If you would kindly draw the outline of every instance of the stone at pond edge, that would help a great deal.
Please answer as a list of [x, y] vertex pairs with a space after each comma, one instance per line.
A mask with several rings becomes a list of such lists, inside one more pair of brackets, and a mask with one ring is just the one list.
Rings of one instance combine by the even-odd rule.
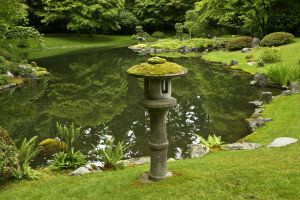
[[253, 48], [260, 46], [260, 42], [259, 38], [257, 38], [255, 37], [252, 42], [251, 45], [252, 49]]
[[231, 66], [238, 66], [238, 61], [236, 60], [231, 60], [230, 65]]
[[255, 81], [251, 82], [254, 86], [259, 87], [266, 87], [270, 84], [268, 84], [268, 79], [266, 74], [264, 73], [257, 72], [254, 76], [254, 80]]
[[265, 119], [262, 117], [259, 117], [255, 118], [251, 118], [245, 119], [246, 125], [250, 133], [252, 133], [258, 128], [264, 126], [266, 122], [272, 121], [274, 119], [270, 118]]
[[102, 172], [101, 167], [102, 167], [104, 166], [100, 163], [98, 162], [96, 163], [90, 163], [82, 167], [81, 167], [70, 173], [69, 172], [69, 176], [74, 176], [83, 175], [91, 173]]
[[263, 101], [255, 100], [257, 101], [252, 101], [248, 102], [249, 107], [252, 108], [258, 108], [258, 107], [263, 105]]
[[299, 93], [300, 89], [300, 80], [296, 80], [298, 81], [292, 82], [290, 86], [293, 93]]
[[228, 150], [251, 150], [261, 148], [264, 146], [262, 144], [254, 143], [246, 142], [242, 142], [244, 143], [235, 143], [228, 145], [224, 147], [223, 148], [223, 149]]
[[203, 156], [207, 154], [208, 152], [209, 154], [210, 148], [204, 145], [200, 144], [192, 144], [189, 149], [189, 157], [192, 158], [198, 158]]
[[260, 60], [257, 67], [260, 68], [260, 67], [264, 67], [264, 62], [261, 60]]
[[298, 142], [298, 139], [294, 138], [286, 137], [279, 137], [281, 138], [277, 138], [270, 143], [267, 147], [267, 148], [282, 147], [286, 146], [290, 144], [292, 144]]
[[285, 90], [283, 91], [282, 91], [281, 95], [284, 96], [288, 96], [294, 93], [290, 90]]
[[263, 102], [269, 104], [272, 100], [272, 92], [262, 92], [261, 99]]
[[251, 51], [251, 48], [244, 48], [240, 51], [243, 53], [247, 53]]

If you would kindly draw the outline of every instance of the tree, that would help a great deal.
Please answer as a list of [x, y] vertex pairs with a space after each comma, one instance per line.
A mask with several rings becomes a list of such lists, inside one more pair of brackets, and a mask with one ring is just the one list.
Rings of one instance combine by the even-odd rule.
[[139, 39], [139, 43], [144, 40], [146, 42], [149, 35], [147, 32], [143, 31], [143, 27], [141, 26], [136, 26], [136, 37]]
[[178, 36], [179, 37], [182, 42], [183, 32], [183, 24], [181, 23], [177, 23], [175, 24], [176, 36]]
[[184, 23], [184, 28], [188, 30], [189, 32], [190, 38], [192, 38], [192, 33], [195, 33], [197, 29], [197, 14], [195, 10], [190, 10], [186, 12], [185, 20], [187, 20]]
[[139, 21], [131, 12], [124, 10], [125, 11], [121, 11], [118, 22], [121, 27], [121, 31], [123, 31], [123, 33], [132, 33], [132, 29], [133, 31], [135, 26], [136, 27], [139, 23]]
[[44, 8], [44, 12], [38, 12], [36, 13], [44, 19], [41, 21], [47, 24], [56, 20], [63, 19], [67, 21], [67, 29], [75, 31], [80, 32], [80, 30], [89, 30], [91, 36], [93, 32], [96, 29], [105, 27], [112, 30], [116, 30], [120, 28], [118, 22], [118, 18], [120, 13], [123, 9], [125, 0], [84, 0], [80, 1], [74, 0], [43, 0]]

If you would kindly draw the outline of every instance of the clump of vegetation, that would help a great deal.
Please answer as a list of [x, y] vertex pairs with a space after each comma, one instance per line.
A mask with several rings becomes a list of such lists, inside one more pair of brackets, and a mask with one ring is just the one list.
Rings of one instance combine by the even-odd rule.
[[18, 164], [17, 157], [17, 150], [15, 145], [5, 130], [0, 126], [0, 180], [5, 179], [12, 175], [11, 172], [13, 168], [17, 168]]
[[165, 36], [163, 32], [159, 31], [155, 31], [152, 35], [154, 37], [159, 38], [163, 38]]
[[260, 44], [263, 46], [270, 46], [268, 47], [275, 46], [279, 46], [285, 44], [291, 43], [294, 38], [294, 36], [292, 34], [284, 32], [275, 32], [266, 36], [262, 39]]
[[0, 56], [0, 74], [2, 74], [7, 73], [8, 69], [7, 65], [6, 64], [5, 58], [2, 56]]
[[181, 42], [183, 38], [183, 29], [184, 27], [182, 23], [177, 23], [175, 24], [176, 36], [180, 38]]
[[104, 144], [105, 148], [96, 148], [93, 144], [92, 146], [94, 147], [94, 151], [96, 152], [98, 160], [104, 162], [104, 167], [107, 168], [111, 168], [118, 169], [122, 164], [123, 163], [119, 162], [121, 159], [125, 157], [125, 155], [124, 151], [130, 147], [129, 145], [124, 144], [124, 141], [119, 141], [117, 145], [113, 144], [115, 143], [115, 139], [112, 135], [111, 138], [107, 139], [106, 139]]
[[282, 64], [278, 64], [268, 69], [267, 74], [270, 83], [271, 83], [275, 85], [288, 85], [292, 82], [297, 80], [300, 79], [300, 67], [296, 65], [294, 66], [289, 66]]
[[264, 62], [269, 63], [277, 62], [280, 61], [281, 56], [280, 53], [279, 49], [275, 47], [270, 47], [272, 48], [268, 48], [264, 50], [263, 51], [261, 54], [261, 58]]
[[148, 39], [149, 35], [148, 33], [144, 31], [142, 26], [136, 26], [136, 35], [133, 35], [132, 37], [139, 40], [140, 42], [140, 39], [145, 40], [143, 41], [147, 42], [147, 37]]
[[248, 55], [244, 58], [247, 59], [251, 59], [255, 56], [251, 55]]
[[16, 63], [12, 65], [10, 70], [17, 75], [26, 76], [28, 74], [33, 72], [32, 67], [31, 69], [31, 65], [27, 64], [18, 64]]
[[41, 154], [44, 156], [49, 157], [56, 153], [61, 152], [66, 152], [68, 148], [67, 144], [64, 142], [60, 141], [56, 139], [46, 139], [39, 143], [40, 148], [42, 149]]
[[210, 151], [217, 151], [222, 150], [223, 147], [227, 145], [224, 144], [226, 143], [221, 140], [221, 136], [212, 135], [214, 136], [209, 135], [207, 140], [204, 138], [194, 133], [195, 136], [200, 139], [200, 142], [204, 145], [210, 148]]
[[251, 46], [251, 42], [252, 44], [253, 39], [252, 37], [244, 36], [243, 37], [239, 37], [231, 40], [229, 41], [226, 47], [229, 50], [239, 50], [243, 48], [250, 48]]
[[0, 85], [5, 85], [10, 83], [11, 81], [9, 77], [8, 76], [0, 75]]
[[75, 127], [74, 123], [72, 123], [68, 128], [66, 125], [62, 126], [61, 124], [57, 123], [58, 134], [65, 143], [66, 143], [69, 148], [67, 152], [60, 152], [53, 155], [54, 159], [52, 164], [55, 169], [68, 169], [70, 168], [75, 169], [87, 163], [85, 154], [84, 156], [79, 150], [75, 152], [74, 147], [75, 142], [78, 140], [81, 128], [82, 127], [76, 128]]
[[26, 179], [31, 180], [38, 179], [39, 177], [39, 175], [31, 170], [30, 164], [33, 160], [39, 153], [40, 152], [40, 148], [35, 148], [35, 143], [37, 136], [35, 136], [33, 137], [27, 141], [27, 138], [24, 138], [19, 148], [18, 149], [18, 157], [19, 165], [21, 165], [17, 168], [13, 168], [12, 172], [15, 178], [16, 177], [18, 179]]
[[148, 58], [148, 63], [151, 64], [162, 64], [166, 63], [166, 59], [158, 57], [153, 57], [149, 59]]
[[12, 60], [12, 55], [8, 52], [4, 50], [0, 49], [0, 56], [2, 56], [6, 59], [4, 60], [10, 60], [8, 61]]

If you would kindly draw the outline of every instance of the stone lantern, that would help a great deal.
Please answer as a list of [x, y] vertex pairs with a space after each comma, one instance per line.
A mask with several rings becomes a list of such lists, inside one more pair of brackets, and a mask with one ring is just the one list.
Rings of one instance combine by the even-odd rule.
[[164, 58], [155, 57], [149, 59], [147, 63], [143, 63], [134, 66], [127, 70], [127, 74], [137, 77], [144, 78], [144, 94], [145, 98], [140, 102], [142, 106], [148, 110], [150, 116], [151, 132], [149, 140], [149, 145], [151, 152], [151, 161], [150, 170], [148, 174], [148, 178], [153, 181], [158, 181], [172, 175], [168, 170], [167, 165], [167, 150], [169, 143], [167, 137], [166, 123], [167, 119], [168, 109], [176, 105], [177, 103], [176, 99], [171, 96], [171, 79], [174, 77], [184, 75], [187, 73], [187, 69], [175, 63], [167, 62]]

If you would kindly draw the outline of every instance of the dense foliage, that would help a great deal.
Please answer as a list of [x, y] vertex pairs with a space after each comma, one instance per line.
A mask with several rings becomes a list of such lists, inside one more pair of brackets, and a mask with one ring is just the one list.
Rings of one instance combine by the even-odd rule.
[[157, 31], [153, 33], [152, 36], [158, 38], [163, 38], [164, 37], [164, 33], [160, 31]]
[[227, 49], [230, 50], [238, 50], [244, 48], [250, 48], [251, 46], [251, 42], [252, 44], [253, 39], [252, 37], [244, 36], [242, 37], [240, 37], [230, 40], [226, 46]]
[[279, 49], [275, 47], [270, 47], [272, 48], [268, 48], [264, 50], [263, 51], [261, 54], [261, 58], [264, 62], [269, 63], [276, 62], [280, 61], [281, 55]]
[[8, 69], [7, 64], [6, 66], [6, 62], [3, 56], [0, 56], [0, 74], [2, 74], [7, 73]]
[[270, 83], [271, 83], [275, 85], [289, 85], [291, 82], [296, 81], [300, 79], [300, 69], [298, 65], [291, 66], [283, 64], [278, 64], [268, 69], [267, 74]]
[[11, 60], [12, 59], [12, 55], [8, 52], [4, 50], [1, 50], [0, 48], [0, 56], [4, 57], [5, 60]]
[[279, 46], [281, 45], [290, 43], [293, 40], [294, 36], [292, 34], [284, 32], [275, 32], [266, 36], [262, 39], [261, 44], [263, 46]]
[[9, 77], [8, 76], [0, 75], [0, 85], [5, 85], [10, 83], [11, 81]]

